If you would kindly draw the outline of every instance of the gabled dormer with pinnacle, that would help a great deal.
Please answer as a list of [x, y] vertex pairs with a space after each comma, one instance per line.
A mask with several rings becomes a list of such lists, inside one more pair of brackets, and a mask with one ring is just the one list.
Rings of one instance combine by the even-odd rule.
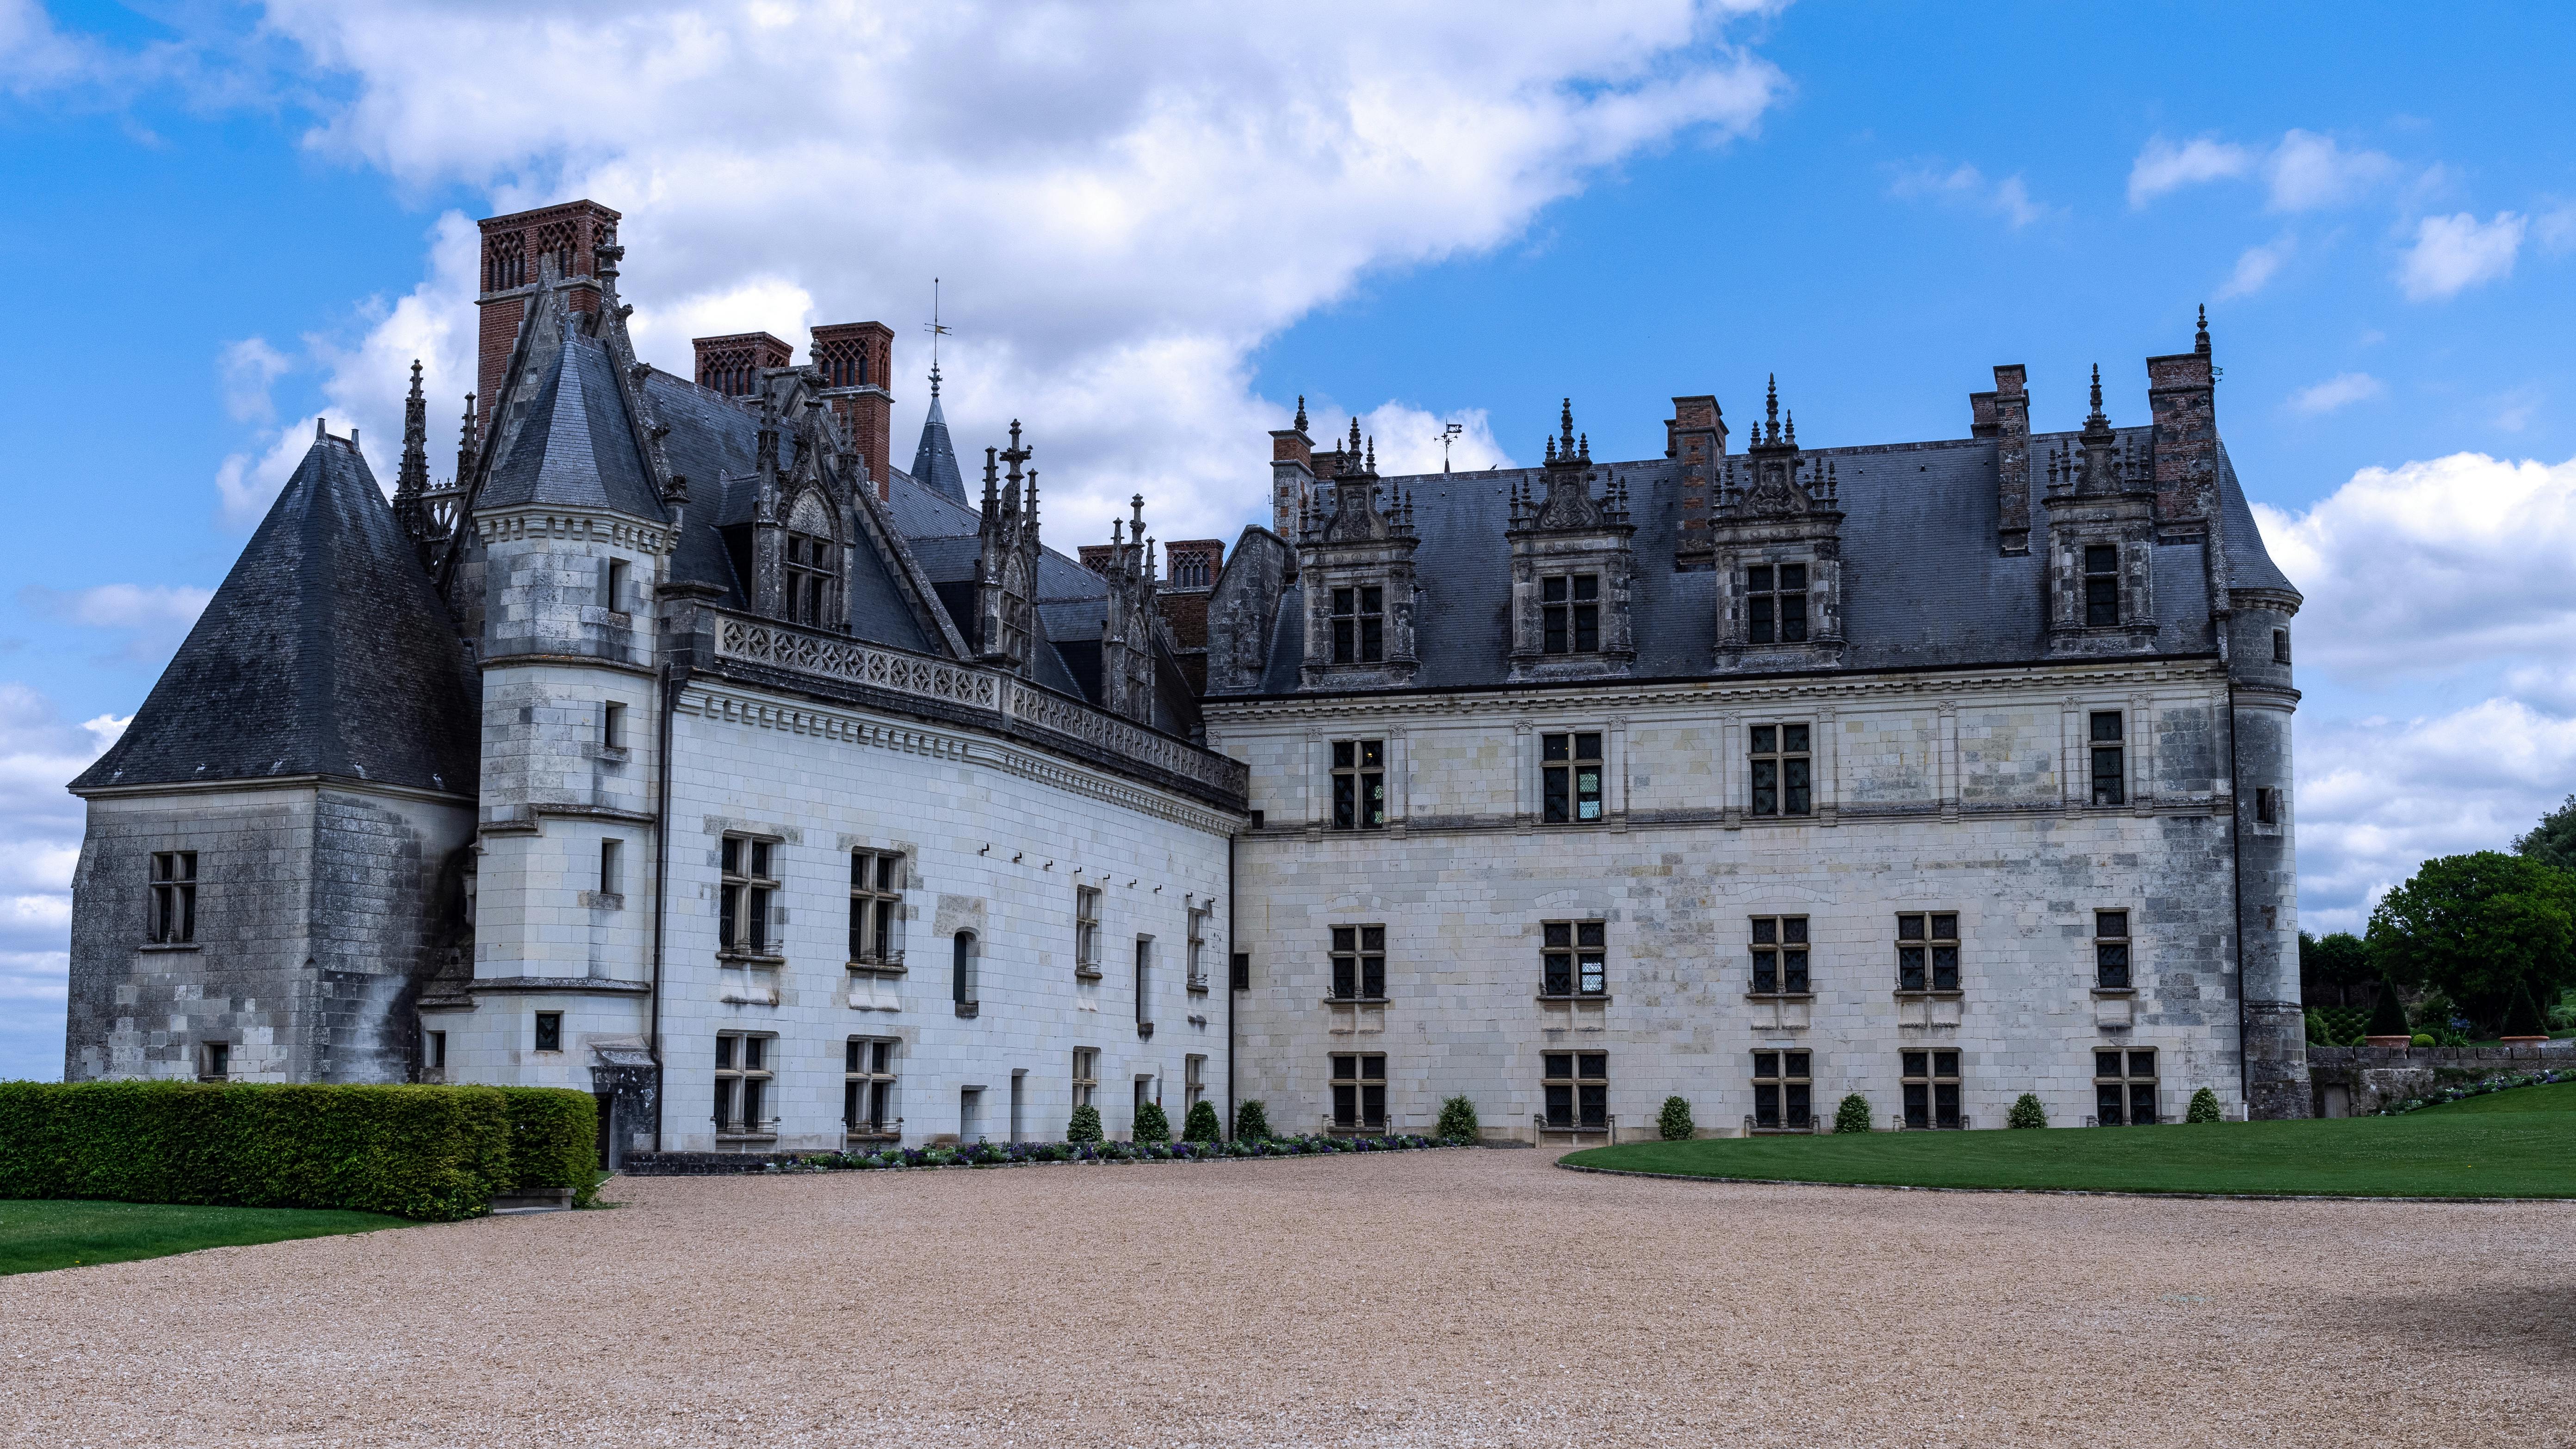
[[[1041, 546], [1036, 469], [1022, 470], [1033, 451], [1023, 444], [1021, 423], [1015, 418], [1010, 425], [1010, 447], [1000, 451], [987, 447], [976, 575], [976, 653], [981, 662], [1028, 675], [1038, 637], [1036, 606]], [[1008, 465], [1006, 476], [997, 469], [997, 462]]]
[[2159, 632], [2154, 598], [2157, 480], [2150, 448], [2123, 443], [2103, 411], [2099, 365], [2093, 369], [2090, 413], [2078, 440], [2049, 451], [2044, 501], [2048, 519], [2048, 652], [2051, 657], [2114, 655], [2154, 650]]
[[1836, 464], [1806, 458], [1796, 442], [1793, 413], [1784, 424], [1774, 377], [1767, 387], [1765, 420], [1753, 426], [1742, 458], [1724, 465], [1711, 524], [1713, 556], [1720, 579], [1715, 661], [1720, 669], [1750, 671], [1830, 667], [1839, 663], [1844, 649], [1841, 523]]
[[1399, 688], [1413, 683], [1419, 668], [1416, 642], [1414, 553], [1419, 543], [1406, 496], [1393, 492], [1381, 509], [1379, 494], [1384, 490], [1375, 464], [1373, 438], [1363, 444], [1356, 417], [1336, 468], [1329, 513], [1308, 505], [1297, 529], [1298, 577], [1304, 592], [1305, 644], [1302, 684], [1307, 689]]
[[1507, 533], [1512, 572], [1510, 680], [1514, 682], [1615, 677], [1627, 674], [1635, 654], [1632, 630], [1633, 534], [1624, 483], [1611, 470], [1594, 468], [1587, 439], [1574, 431], [1569, 397], [1563, 404], [1559, 435], [1547, 439], [1539, 492], [1532, 493], [1525, 479], [1514, 488]]
[[1152, 542], [1142, 515], [1143, 499], [1141, 494], [1131, 497], [1132, 519], [1114, 520], [1111, 547], [1092, 566], [1108, 583], [1101, 638], [1100, 707], [1150, 726], [1154, 715], [1156, 636], [1161, 619], [1154, 600], [1159, 589]]

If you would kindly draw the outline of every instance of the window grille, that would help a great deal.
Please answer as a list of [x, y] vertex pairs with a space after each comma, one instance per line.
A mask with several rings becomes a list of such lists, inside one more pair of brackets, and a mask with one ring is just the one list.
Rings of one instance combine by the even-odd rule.
[[835, 564], [836, 545], [826, 538], [790, 532], [786, 538], [782, 607], [788, 621], [818, 628], [830, 621], [829, 586], [837, 571]]
[[562, 1051], [562, 1012], [548, 1012], [534, 1013], [534, 1050], [541, 1053], [558, 1053]]
[[1897, 916], [1898, 990], [1908, 992], [1960, 990], [1960, 953], [1956, 913], [1908, 913]]
[[2096, 910], [2095, 950], [2098, 988], [2122, 990], [2133, 987], [2128, 911], [2123, 910]]
[[197, 853], [188, 850], [152, 853], [147, 936], [154, 944], [186, 944], [194, 941], [197, 885]]
[[2094, 1051], [2097, 1120], [2102, 1126], [2153, 1125], [2159, 1120], [2155, 1049], [2102, 1050]]
[[725, 835], [720, 846], [721, 885], [720, 894], [719, 951], [724, 954], [763, 957], [775, 955], [769, 933], [770, 905], [778, 883], [772, 872], [776, 842], [744, 836]]
[[900, 965], [899, 925], [902, 917], [905, 859], [899, 852], [859, 850], [851, 853], [848, 959], [852, 965], [889, 966]]
[[1965, 1126], [1961, 1111], [1959, 1051], [1906, 1051], [1901, 1053], [1903, 1114], [1908, 1129], [1956, 1129]]
[[1383, 1129], [1385, 1125], [1386, 1079], [1385, 1056], [1377, 1054], [1336, 1054], [1332, 1056], [1333, 1126], [1343, 1129]]
[[1098, 888], [1077, 886], [1075, 890], [1076, 902], [1075, 939], [1075, 960], [1077, 976], [1096, 979], [1101, 973], [1100, 960], [1100, 906], [1101, 892]]
[[1808, 937], [1808, 918], [1801, 916], [1757, 917], [1751, 919], [1752, 993], [1801, 995], [1810, 993]]
[[1095, 1048], [1075, 1048], [1072, 1053], [1071, 1086], [1073, 1106], [1094, 1106], [1099, 1074], [1099, 1050]]
[[1750, 730], [1751, 812], [1756, 817], [1803, 816], [1812, 814], [1812, 775], [1811, 726], [1805, 723], [1753, 725]]
[[1543, 923], [1542, 994], [1549, 996], [1598, 995], [1606, 992], [1606, 924], [1598, 921], [1555, 921]]
[[1379, 925], [1332, 927], [1331, 994], [1335, 1000], [1377, 1000], [1385, 998], [1385, 926]]
[[2086, 623], [2087, 627], [2110, 627], [2120, 624], [2119, 571], [2118, 548], [2110, 545], [2091, 545], [2084, 548], [2084, 588]]
[[717, 1132], [723, 1135], [767, 1134], [775, 1126], [769, 1110], [775, 1036], [767, 1034], [721, 1033], [716, 1037], [713, 1116]]
[[1333, 663], [1338, 664], [1376, 662], [1383, 660], [1384, 608], [1382, 588], [1374, 585], [1332, 589], [1330, 596]]
[[1747, 571], [1748, 642], [1755, 645], [1804, 642], [1808, 637], [1807, 603], [1808, 569], [1804, 563], [1752, 566]]
[[1576, 575], [1553, 575], [1542, 578], [1542, 652], [1549, 654], [1588, 653], [1599, 651], [1599, 576], [1590, 574]]
[[2097, 806], [2117, 806], [2125, 803], [2125, 756], [2123, 718], [2118, 711], [2103, 711], [2090, 714], [2091, 772], [2092, 801]]
[[1385, 827], [1384, 742], [1380, 740], [1334, 741], [1332, 752], [1333, 824], [1337, 830], [1373, 830]]
[[1546, 1125], [1551, 1128], [1601, 1129], [1607, 1126], [1607, 1053], [1543, 1053], [1543, 1087]]
[[1603, 790], [1602, 735], [1598, 733], [1543, 734], [1542, 739], [1542, 819], [1547, 823], [1597, 822], [1603, 815]]
[[852, 1136], [892, 1136], [901, 1119], [896, 1115], [896, 1057], [898, 1042], [889, 1039], [851, 1038], [845, 1044], [844, 1128]]
[[1752, 1053], [1752, 1073], [1755, 1108], [1754, 1124], [1758, 1129], [1801, 1130], [1813, 1128], [1811, 1052], [1765, 1050]]

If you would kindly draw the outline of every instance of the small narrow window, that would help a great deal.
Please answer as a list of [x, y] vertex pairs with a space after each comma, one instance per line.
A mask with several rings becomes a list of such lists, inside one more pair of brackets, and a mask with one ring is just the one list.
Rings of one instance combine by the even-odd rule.
[[1101, 892], [1098, 888], [1077, 886], [1075, 890], [1076, 901], [1075, 938], [1075, 962], [1078, 977], [1096, 978], [1101, 974], [1100, 957], [1100, 904]]
[[1136, 999], [1136, 1019], [1140, 1036], [1150, 1036], [1154, 1023], [1153, 1000], [1153, 937], [1141, 936], [1136, 939], [1134, 968]]
[[1812, 813], [1812, 777], [1811, 726], [1803, 723], [1752, 726], [1750, 732], [1751, 813], [1756, 817], [1805, 816]]
[[606, 562], [602, 583], [604, 607], [611, 613], [630, 613], [630, 590], [631, 564], [626, 560], [612, 558]]
[[600, 843], [598, 894], [604, 897], [622, 897], [622, 841], [608, 838]]
[[1801, 995], [1810, 993], [1808, 938], [1808, 918], [1801, 916], [1757, 917], [1751, 919], [1752, 993], [1761, 995], [1780, 994]]
[[2088, 627], [2110, 627], [2120, 624], [2119, 549], [2110, 545], [2090, 545], [2084, 549], [2084, 584], [2085, 618]]
[[2258, 787], [2255, 793], [2256, 817], [2259, 824], [2276, 825], [2280, 822], [2281, 810], [2281, 790], [2276, 787]]
[[1332, 1056], [1331, 1088], [1334, 1102], [1333, 1126], [1345, 1130], [1383, 1130], [1385, 1123], [1386, 1075], [1385, 1056], [1377, 1054], [1336, 1054]]
[[2096, 910], [2096, 944], [2097, 986], [2102, 989], [2123, 990], [2133, 987], [2129, 916], [2126, 910]]
[[618, 750], [626, 749], [626, 705], [615, 702], [608, 702], [603, 705], [601, 736], [601, 743], [604, 748]]
[[1542, 578], [1542, 652], [1549, 654], [1588, 653], [1599, 651], [1599, 575], [1553, 575]]
[[900, 964], [898, 929], [903, 907], [904, 857], [898, 852], [860, 850], [851, 853], [848, 960], [851, 965], [886, 967]]
[[2156, 1057], [2154, 1049], [2095, 1050], [2096, 1120], [2102, 1126], [2153, 1125], [2159, 1121]]
[[1189, 990], [1196, 992], [1205, 992], [1209, 985], [1205, 967], [1206, 925], [1211, 912], [1210, 908], [1198, 907], [1188, 910], [1186, 918], [1186, 983]]
[[1250, 990], [1251, 958], [1249, 953], [1234, 953], [1231, 958], [1230, 971], [1230, 990], [1245, 991]]
[[1814, 1125], [1812, 1113], [1811, 1053], [1804, 1051], [1782, 1051], [1766, 1050], [1752, 1053], [1752, 1073], [1755, 1108], [1754, 1123], [1757, 1130], [1810, 1130]]
[[1751, 566], [1747, 571], [1747, 602], [1748, 642], [1755, 645], [1805, 642], [1808, 637], [1807, 601], [1808, 569], [1805, 563]]
[[784, 615], [792, 622], [812, 626], [820, 626], [828, 620], [828, 589], [837, 572], [833, 558], [838, 549], [829, 539], [791, 532], [786, 538], [783, 592]]
[[978, 942], [974, 932], [962, 930], [955, 933], [952, 943], [952, 986], [953, 1002], [959, 1016], [972, 1015], [979, 1004], [974, 980]]
[[230, 1044], [222, 1041], [200, 1042], [199, 1053], [200, 1081], [219, 1082], [229, 1079]]
[[1332, 927], [1331, 994], [1335, 1000], [1377, 1000], [1385, 998], [1385, 926], [1379, 925]]
[[2273, 656], [2275, 663], [2283, 665], [2292, 664], [2289, 632], [2285, 629], [2274, 629], [2272, 633]]
[[1606, 924], [1598, 921], [1559, 921], [1543, 923], [1542, 996], [1600, 995], [1606, 992]]
[[1207, 1059], [1204, 1055], [1190, 1055], [1185, 1057], [1185, 1111], [1192, 1109], [1205, 1097], [1205, 1071]]
[[714, 1086], [714, 1124], [719, 1135], [771, 1135], [776, 1125], [770, 1115], [771, 1053], [774, 1038], [766, 1034], [724, 1033], [717, 1035]]
[[1547, 1127], [1562, 1129], [1601, 1129], [1607, 1125], [1607, 1054], [1596, 1052], [1542, 1052], [1543, 1077], [1542, 1082]]
[[1593, 822], [1602, 819], [1602, 737], [1599, 733], [1543, 734], [1542, 739], [1542, 819], [1547, 823]]
[[432, 1072], [443, 1072], [446, 1066], [446, 1033], [443, 1029], [424, 1033], [423, 1063], [425, 1070]]
[[152, 853], [147, 940], [157, 944], [185, 944], [193, 942], [197, 883], [197, 853], [188, 850]]
[[1074, 1107], [1094, 1106], [1099, 1074], [1099, 1050], [1095, 1048], [1075, 1048], [1072, 1053], [1071, 1090]]
[[2092, 799], [2095, 806], [2118, 806], [2125, 803], [2125, 751], [2123, 739], [2123, 717], [2118, 711], [2103, 711], [2090, 714], [2091, 772]]
[[847, 1134], [854, 1137], [877, 1138], [899, 1136], [900, 1120], [895, 1108], [897, 1042], [888, 1039], [850, 1038], [845, 1045], [844, 1123]]
[[1373, 830], [1385, 827], [1384, 742], [1380, 740], [1335, 741], [1332, 746], [1333, 828], [1340, 830]]
[[1330, 594], [1333, 662], [1338, 664], [1379, 662], [1383, 659], [1384, 593], [1380, 586], [1334, 588]]
[[774, 842], [742, 836], [727, 835], [720, 844], [719, 950], [723, 954], [761, 957], [773, 955], [769, 934], [770, 903], [778, 884], [773, 873]]
[[1907, 913], [1897, 916], [1898, 990], [1908, 992], [1960, 990], [1960, 954], [1957, 913]]
[[1960, 1052], [1954, 1051], [1905, 1051], [1901, 1053], [1903, 1114], [1906, 1127], [1913, 1129], [1958, 1129], [1966, 1125], [1961, 1111]]
[[548, 1011], [534, 1013], [534, 1049], [541, 1053], [555, 1053], [562, 1051], [562, 1013]]

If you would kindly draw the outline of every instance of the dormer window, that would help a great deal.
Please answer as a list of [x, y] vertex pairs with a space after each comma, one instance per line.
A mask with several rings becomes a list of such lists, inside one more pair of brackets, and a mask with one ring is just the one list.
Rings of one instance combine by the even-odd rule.
[[1337, 664], [1381, 662], [1384, 656], [1384, 590], [1378, 586], [1338, 588], [1331, 590], [1333, 662]]
[[1747, 572], [1749, 644], [1804, 643], [1808, 636], [1807, 603], [1808, 569], [1802, 562], [1777, 565], [1751, 566]]
[[2084, 551], [2084, 590], [2087, 627], [2116, 627], [2120, 622], [2119, 581], [2119, 550], [2113, 545], [2088, 545]]
[[1542, 580], [1542, 651], [1547, 654], [1594, 653], [1600, 649], [1599, 576], [1594, 574], [1544, 576]]
[[829, 585], [835, 572], [832, 566], [833, 543], [825, 538], [790, 531], [786, 540], [783, 601], [784, 616], [791, 622], [820, 627], [827, 619]]

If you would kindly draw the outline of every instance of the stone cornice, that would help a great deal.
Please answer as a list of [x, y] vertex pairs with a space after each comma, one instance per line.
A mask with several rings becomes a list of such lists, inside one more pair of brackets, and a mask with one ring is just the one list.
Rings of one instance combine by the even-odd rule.
[[675, 549], [679, 533], [670, 525], [646, 521], [608, 509], [583, 509], [531, 504], [492, 510], [476, 509], [472, 520], [482, 543], [488, 547], [498, 542], [535, 538], [602, 543], [668, 558]]
[[311, 788], [363, 793], [449, 805], [473, 806], [475, 796], [336, 775], [305, 774], [301, 775], [163, 783], [144, 783], [70, 789], [70, 793], [85, 799], [109, 799], [161, 795], [283, 790]]

